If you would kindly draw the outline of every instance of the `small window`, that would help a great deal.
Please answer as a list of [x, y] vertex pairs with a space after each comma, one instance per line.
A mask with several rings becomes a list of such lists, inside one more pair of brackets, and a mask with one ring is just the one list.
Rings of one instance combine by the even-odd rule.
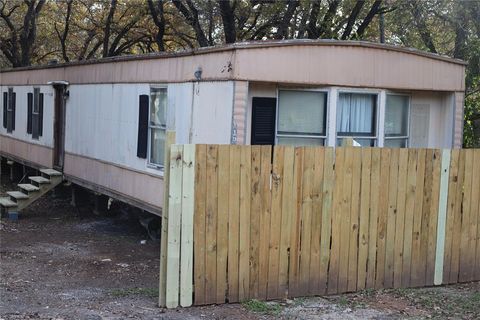
[[308, 91], [280, 90], [278, 98], [278, 120], [276, 136], [278, 144], [303, 146], [312, 145], [324, 145], [326, 137], [326, 107], [327, 96], [326, 92]]
[[376, 134], [377, 94], [349, 93], [340, 93], [337, 108], [337, 145], [341, 145], [344, 138], [353, 138], [354, 142], [354, 145], [365, 146], [374, 146], [376, 141]]
[[16, 99], [16, 94], [13, 90], [13, 88], [8, 88], [8, 93], [4, 93], [4, 98], [6, 101], [4, 100], [4, 126], [7, 130], [7, 133], [12, 133], [15, 129], [15, 121]]
[[404, 95], [398, 95], [391, 94], [387, 95], [385, 111], [385, 138], [384, 147], [408, 147], [409, 131], [409, 97]]
[[38, 88], [34, 88], [34, 96], [33, 113], [35, 114], [39, 114], [39, 103], [40, 89]]
[[150, 95], [149, 129], [149, 139], [150, 143], [149, 154], [149, 163], [153, 165], [161, 167], [164, 163], [164, 154], [166, 131], [167, 109], [167, 88], [151, 88]]

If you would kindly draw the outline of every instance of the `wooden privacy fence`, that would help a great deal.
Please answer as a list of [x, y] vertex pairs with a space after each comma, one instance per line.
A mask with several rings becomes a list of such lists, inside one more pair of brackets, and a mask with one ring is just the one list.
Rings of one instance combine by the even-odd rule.
[[166, 284], [160, 287], [160, 304], [171, 307], [243, 301], [254, 298], [262, 300], [349, 292], [370, 288], [394, 288], [427, 286], [476, 280], [480, 279], [480, 150], [395, 149], [342, 147], [336, 148], [274, 146], [269, 146], [205, 145], [174, 145], [171, 150], [170, 163], [167, 253], [161, 254], [166, 264]]

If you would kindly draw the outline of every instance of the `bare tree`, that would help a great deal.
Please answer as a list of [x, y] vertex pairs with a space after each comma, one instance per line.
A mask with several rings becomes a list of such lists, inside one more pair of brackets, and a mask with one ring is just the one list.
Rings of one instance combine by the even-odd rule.
[[148, 3], [149, 11], [153, 21], [157, 28], [157, 32], [155, 35], [155, 41], [158, 47], [159, 51], [165, 51], [164, 37], [165, 33], [165, 29], [166, 25], [164, 11], [164, 0], [157, 0], [155, 5], [152, 0], [148, 0], [147, 3]]

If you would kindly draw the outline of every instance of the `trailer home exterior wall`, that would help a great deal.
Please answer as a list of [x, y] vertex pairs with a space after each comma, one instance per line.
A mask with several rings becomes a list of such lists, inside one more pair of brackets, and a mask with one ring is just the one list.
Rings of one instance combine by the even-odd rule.
[[[160, 214], [163, 203], [163, 182], [162, 157], [165, 130], [176, 131], [176, 143], [243, 144], [294, 144], [337, 145], [343, 137], [353, 137], [362, 145], [448, 148], [461, 147], [462, 135], [465, 63], [461, 61], [408, 49], [361, 42], [323, 41], [283, 41], [275, 42], [237, 44], [223, 47], [202, 49], [180, 53], [117, 58], [50, 66], [0, 71], [0, 84], [3, 125], [0, 129], [0, 155], [38, 167], [58, 167], [73, 182], [131, 203], [154, 213]], [[357, 110], [364, 118], [358, 119]]]

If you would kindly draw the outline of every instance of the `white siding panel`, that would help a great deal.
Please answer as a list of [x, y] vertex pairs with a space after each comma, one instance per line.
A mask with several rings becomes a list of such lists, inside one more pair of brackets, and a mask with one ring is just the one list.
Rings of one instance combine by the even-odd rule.
[[169, 111], [168, 128], [170, 130], [175, 130], [176, 134], [176, 144], [186, 144], [190, 143], [190, 133], [192, 118], [192, 107], [193, 85], [192, 83], [180, 83], [176, 84], [168, 84], [168, 107]]
[[228, 144], [230, 144], [231, 138], [231, 130], [233, 106], [233, 81], [227, 82], [202, 82], [194, 84], [193, 106], [193, 132], [192, 143]]

